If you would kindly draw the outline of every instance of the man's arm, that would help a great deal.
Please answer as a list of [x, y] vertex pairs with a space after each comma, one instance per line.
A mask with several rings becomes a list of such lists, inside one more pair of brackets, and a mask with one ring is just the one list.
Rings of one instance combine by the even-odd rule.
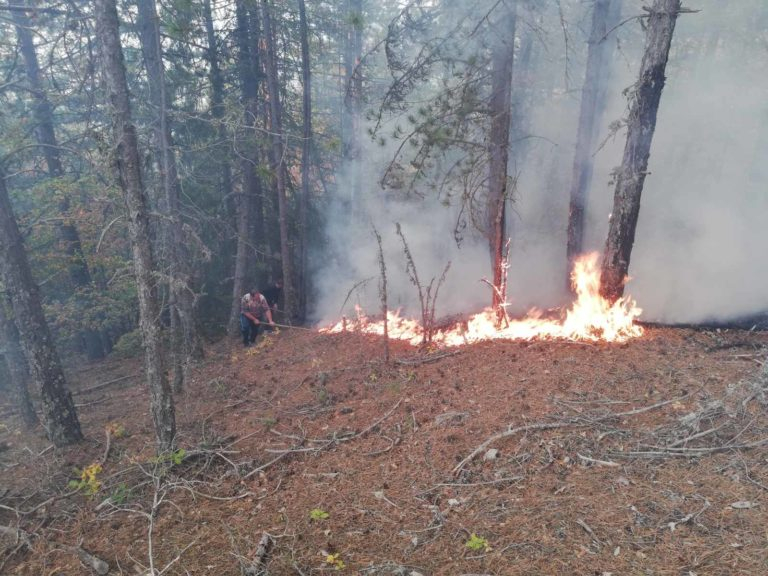
[[272, 318], [271, 310], [268, 308], [266, 310], [266, 316], [268, 320], [269, 324], [274, 324], [274, 322]]
[[249, 319], [256, 324], [259, 324], [260, 322], [254, 315], [249, 312], [244, 312], [243, 314]]

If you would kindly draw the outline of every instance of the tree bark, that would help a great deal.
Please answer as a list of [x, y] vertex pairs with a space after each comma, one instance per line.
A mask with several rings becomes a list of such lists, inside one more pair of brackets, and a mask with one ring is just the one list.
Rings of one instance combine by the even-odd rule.
[[[213, 18], [211, 4], [211, 0], [203, 0], [203, 14], [207, 44], [206, 56], [208, 61], [211, 90], [211, 115], [218, 124], [217, 132], [220, 142], [224, 143], [228, 141], [229, 135], [227, 128], [223, 120], [225, 111], [224, 100], [224, 77], [220, 66], [217, 45], [217, 39], [213, 24]], [[231, 168], [228, 159], [224, 158], [220, 163], [220, 173], [219, 182], [221, 198], [225, 199], [230, 197], [232, 190], [232, 183]]]
[[20, 346], [20, 336], [14, 322], [7, 313], [4, 303], [0, 301], [0, 351], [5, 360], [10, 377], [12, 387], [15, 394], [15, 398], [24, 426], [29, 429], [37, 425], [39, 421], [33, 407], [28, 387], [29, 379], [29, 373], [28, 366], [23, 356], [23, 352]]
[[665, 71], [675, 25], [681, 6], [681, 0], [655, 0], [649, 11], [645, 49], [638, 81], [631, 96], [627, 137], [621, 168], [617, 176], [613, 207], [602, 265], [600, 294], [610, 301], [615, 301], [623, 295], [625, 280], [627, 276], [639, 212], [642, 189], [646, 175], [651, 144], [656, 124], [657, 114], [662, 91], [665, 83]]
[[275, 51], [275, 38], [268, 0], [261, 0], [262, 12], [266, 50], [266, 69], [267, 87], [269, 96], [272, 151], [272, 166], [277, 185], [278, 214], [283, 285], [284, 303], [284, 313], [289, 320], [295, 315], [294, 302], [293, 257], [289, 242], [288, 227], [287, 174], [284, 157], [284, 138], [282, 124], [282, 112], [280, 100], [277, 65]]
[[41, 392], [43, 424], [49, 439], [57, 446], [62, 446], [82, 440], [81, 429], [72, 397], [68, 389], [58, 353], [44, 315], [39, 296], [39, 289], [32, 276], [24, 249], [23, 241], [12, 210], [6, 187], [4, 174], [0, 173], [0, 276], [11, 301], [13, 315], [17, 322], [29, 368]]
[[[249, 19], [249, 13], [244, 0], [236, 0], [236, 21], [235, 40], [238, 50], [237, 64], [244, 106], [244, 124], [248, 130], [246, 141], [246, 152], [241, 163], [241, 168], [243, 175], [237, 210], [237, 243], [235, 260], [232, 302], [228, 331], [232, 336], [239, 330], [240, 298], [246, 291], [246, 282], [250, 277], [249, 254], [253, 252], [251, 241], [251, 229], [255, 215], [262, 213], [261, 204], [263, 195], [260, 181], [256, 171], [259, 164], [259, 147], [254, 135], [259, 112], [258, 107], [259, 86], [262, 76], [258, 50], [259, 31], [258, 21]], [[257, 217], [256, 225], [261, 227], [262, 223]]]
[[489, 142], [489, 168], [487, 218], [487, 229], [493, 274], [493, 289], [492, 305], [495, 310], [502, 312], [502, 289], [505, 271], [503, 264], [506, 226], [506, 205], [507, 195], [511, 105], [511, 86], [514, 57], [516, 18], [516, 1], [509, 8], [501, 7], [505, 12], [500, 20], [496, 34], [495, 44], [492, 49], [491, 64], [491, 93], [489, 107], [491, 122]]
[[180, 207], [180, 186], [168, 113], [169, 105], [160, 38], [159, 21], [154, 0], [138, 0], [137, 24], [147, 75], [151, 103], [155, 113], [153, 124], [155, 151], [158, 156], [167, 215], [168, 240], [169, 302], [177, 330], [172, 330], [173, 384], [174, 391], [181, 392], [193, 358], [201, 356], [202, 351], [195, 327], [194, 317], [195, 298], [191, 290], [191, 279], [188, 254], [182, 226]]
[[[33, 113], [35, 124], [35, 136], [45, 160], [49, 178], [54, 179], [61, 178], [64, 173], [55, 132], [52, 107], [43, 86], [38, 58], [32, 34], [30, 20], [24, 11], [14, 11], [12, 14], [25, 68], [25, 74], [34, 100]], [[65, 195], [58, 201], [58, 210], [63, 218], [55, 226], [56, 237], [66, 256], [66, 265], [70, 280], [75, 288], [86, 289], [92, 285], [91, 274], [83, 251], [79, 232], [75, 226], [68, 218], [70, 207], [69, 197]], [[86, 329], [82, 335], [88, 357], [93, 360], [103, 358], [105, 353], [98, 330]]]
[[575, 155], [574, 159], [570, 195], [567, 247], [568, 271], [568, 285], [570, 290], [570, 277], [575, 259], [583, 252], [584, 222], [588, 192], [592, 181], [593, 167], [592, 155], [594, 142], [602, 112], [600, 97], [607, 80], [607, 63], [610, 52], [608, 38], [608, 34], [618, 22], [620, 15], [620, 0], [595, 0], [589, 44], [585, 78], [582, 93]]
[[343, 158], [347, 165], [349, 196], [348, 201], [350, 213], [354, 215], [358, 212], [362, 185], [361, 168], [360, 125], [362, 90], [362, 72], [361, 67], [362, 47], [363, 11], [363, 0], [347, 0], [347, 24], [344, 55], [345, 81], [343, 99], [342, 128], [342, 146]]
[[303, 87], [302, 114], [303, 130], [301, 176], [301, 194], [299, 200], [299, 279], [297, 300], [299, 316], [302, 320], [306, 317], [308, 284], [307, 277], [307, 215], [310, 197], [310, 178], [312, 146], [312, 111], [311, 88], [311, 67], [309, 50], [308, 27], [306, 13], [305, 0], [298, 0], [300, 27], [302, 81]]
[[146, 197], [142, 181], [141, 167], [136, 130], [132, 122], [125, 67], [119, 33], [119, 24], [115, 0], [95, 0], [95, 9], [102, 67], [110, 103], [118, 170], [118, 177], [127, 208], [139, 305], [140, 328], [143, 339], [146, 375], [151, 397], [151, 410], [156, 434], [158, 451], [162, 453], [174, 450], [176, 429], [173, 397], [163, 369], [161, 342], [161, 330], [155, 278], [156, 269], [150, 239], [150, 228]]

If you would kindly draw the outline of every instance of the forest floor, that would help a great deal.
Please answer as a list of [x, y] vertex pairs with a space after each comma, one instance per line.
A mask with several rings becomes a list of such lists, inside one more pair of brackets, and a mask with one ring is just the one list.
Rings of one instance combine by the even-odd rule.
[[[87, 440], [80, 446], [54, 450], [41, 434], [22, 435], [13, 416], [0, 425], [0, 525], [10, 528], [0, 542], [0, 573], [39, 576], [91, 574], [83, 549], [109, 563], [111, 574], [217, 575], [354, 573], [372, 575], [723, 575], [768, 573], [768, 384], [757, 377], [768, 346], [768, 333], [732, 330], [712, 331], [652, 327], [642, 337], [623, 345], [496, 341], [443, 350], [420, 350], [403, 343], [392, 343], [392, 363], [384, 364], [381, 339], [353, 334], [330, 335], [287, 329], [246, 350], [229, 339], [210, 346], [176, 405], [181, 452], [159, 460], [153, 456], [153, 436], [140, 359], [104, 362], [73, 369], [70, 378]], [[90, 496], [67, 487], [79, 470], [105, 459]], [[108, 426], [114, 433], [106, 450]]]

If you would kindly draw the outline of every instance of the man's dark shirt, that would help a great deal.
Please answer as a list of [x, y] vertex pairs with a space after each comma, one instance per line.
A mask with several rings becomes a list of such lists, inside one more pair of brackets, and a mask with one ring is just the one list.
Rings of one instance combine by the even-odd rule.
[[282, 288], [275, 285], [272, 285], [262, 290], [261, 289], [261, 294], [265, 297], [270, 307], [270, 308], [274, 308], [277, 304], [282, 294]]

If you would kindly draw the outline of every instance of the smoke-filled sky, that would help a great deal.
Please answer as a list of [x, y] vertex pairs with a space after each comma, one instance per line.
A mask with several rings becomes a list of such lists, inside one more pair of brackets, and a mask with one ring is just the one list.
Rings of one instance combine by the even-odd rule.
[[[715, 0], [692, 0], [684, 5], [701, 12], [680, 15], [675, 32], [645, 186], [627, 290], [644, 310], [643, 319], [666, 322], [690, 322], [727, 319], [768, 310], [768, 227], [765, 223], [768, 212], [768, 88], [768, 20], [759, 0], [734, 3]], [[524, 108], [525, 150], [512, 156], [509, 172], [519, 178], [508, 221], [512, 242], [508, 298], [515, 313], [533, 306], [546, 308], [565, 304], [565, 252], [569, 191], [592, 2], [562, 2], [567, 28], [568, 52], [557, 6], [522, 12], [518, 24], [518, 47], [524, 35], [536, 30], [527, 87], [531, 104]], [[328, 237], [332, 250], [319, 277], [318, 320], [336, 319], [349, 289], [358, 281], [378, 275], [376, 247], [370, 224], [375, 224], [384, 238], [391, 307], [404, 306], [409, 313], [418, 314], [417, 296], [405, 273], [405, 259], [393, 222], [401, 222], [423, 283], [440, 274], [449, 259], [452, 265], [438, 300], [437, 315], [476, 311], [490, 301], [489, 289], [480, 279], [491, 274], [487, 243], [480, 234], [467, 232], [460, 248], [456, 246], [453, 232], [459, 207], [442, 204], [431, 191], [423, 191], [424, 198], [404, 198], [396, 191], [382, 191], [378, 183], [397, 142], [382, 146], [366, 141], [363, 152], [363, 216], [354, 225], [339, 221], [339, 207], [328, 208]], [[606, 103], [597, 140], [605, 145], [594, 153], [595, 169], [588, 202], [586, 244], [589, 249], [602, 250], [613, 199], [611, 173], [621, 162], [626, 131], [612, 134], [608, 126], [626, 116], [627, 102], [623, 91], [635, 82], [643, 49], [644, 33], [635, 19], [622, 26], [610, 40], [612, 54]], [[373, 312], [380, 306], [376, 278], [349, 300]], [[642, 13], [640, 1], [624, 0], [622, 20]], [[513, 90], [519, 90], [522, 74], [518, 66], [513, 73]], [[347, 186], [347, 174], [338, 174], [339, 188]], [[371, 94], [368, 103], [374, 108], [378, 94]]]

